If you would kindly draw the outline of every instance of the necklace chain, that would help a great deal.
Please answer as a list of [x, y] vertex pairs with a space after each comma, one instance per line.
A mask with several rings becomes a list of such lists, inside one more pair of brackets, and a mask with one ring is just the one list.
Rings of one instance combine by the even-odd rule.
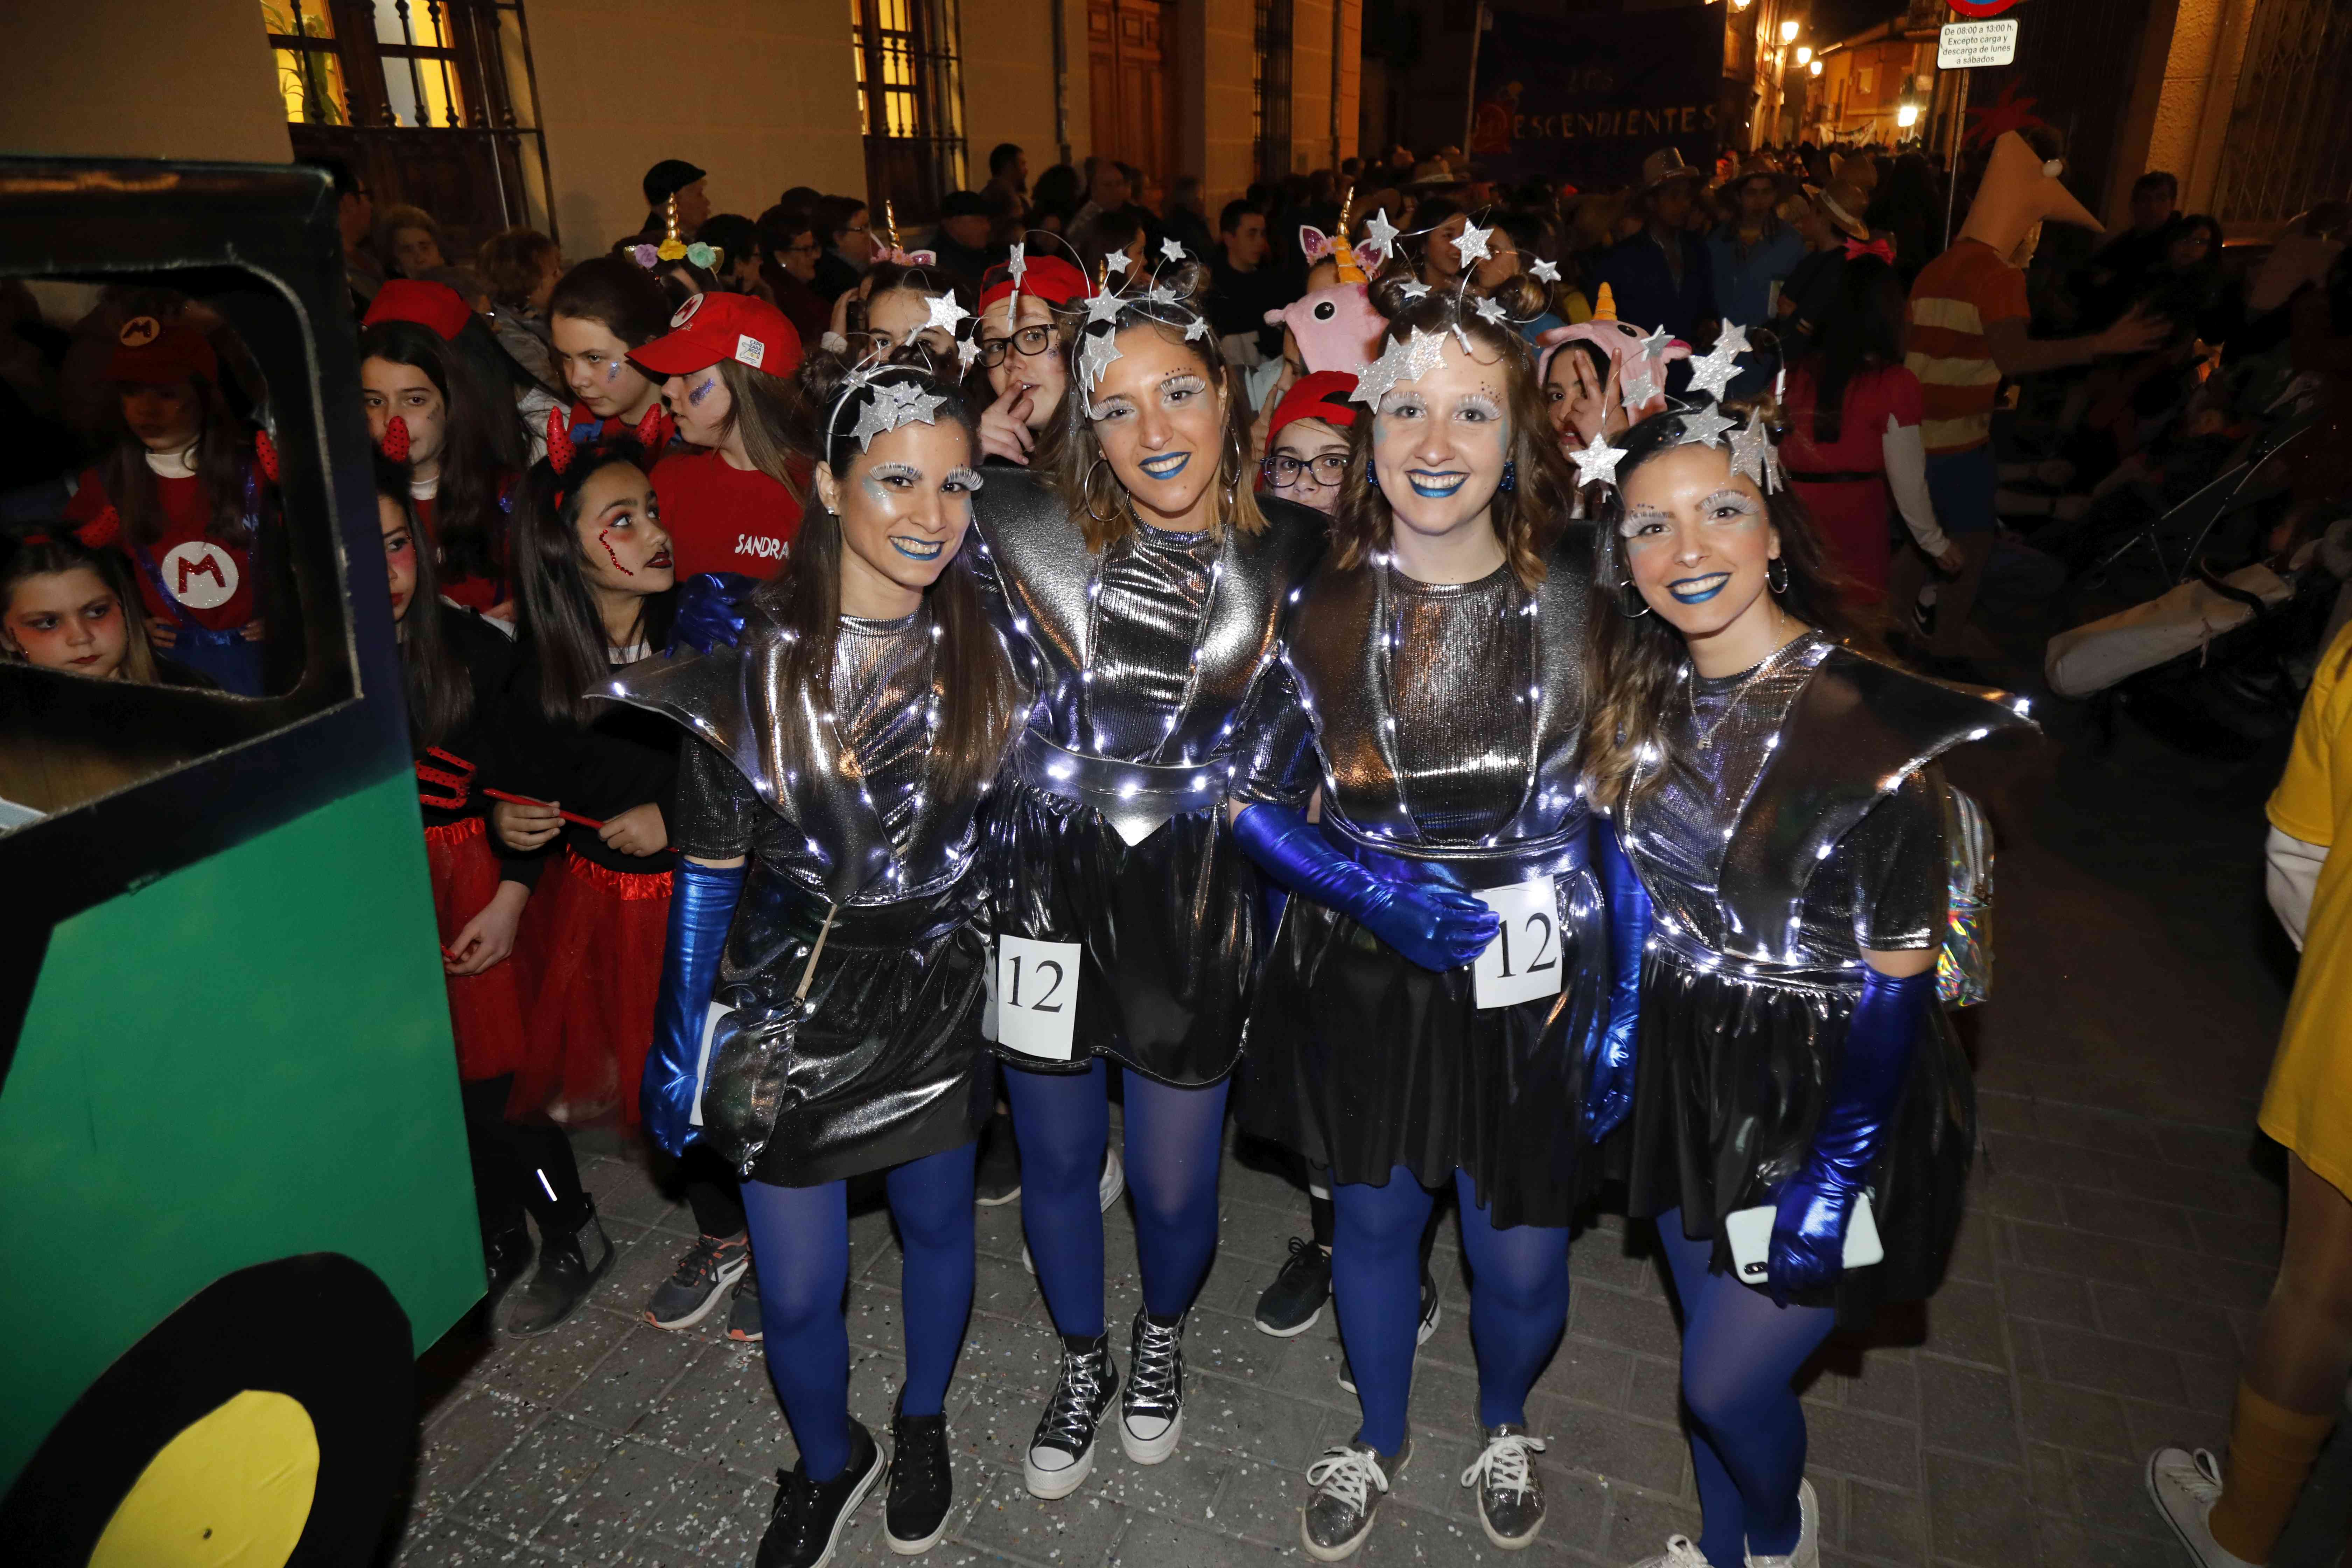
[[[1804, 640], [1801, 633], [1778, 647], [1754, 668], [1730, 692], [1722, 713], [1702, 731], [1698, 744], [1701, 752], [1711, 751], [1714, 739], [1740, 706], [1740, 700], [1753, 685], [1777, 668], [1784, 655]], [[1695, 660], [1685, 663], [1686, 683], [1686, 700], [1695, 723], [1699, 721]]]

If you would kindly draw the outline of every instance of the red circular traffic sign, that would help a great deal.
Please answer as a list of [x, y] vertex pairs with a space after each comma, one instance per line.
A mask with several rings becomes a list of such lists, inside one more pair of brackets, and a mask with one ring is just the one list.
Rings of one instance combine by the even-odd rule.
[[2020, 0], [1947, 0], [1952, 8], [1968, 17], [1979, 19], [1995, 16], [2017, 5]]

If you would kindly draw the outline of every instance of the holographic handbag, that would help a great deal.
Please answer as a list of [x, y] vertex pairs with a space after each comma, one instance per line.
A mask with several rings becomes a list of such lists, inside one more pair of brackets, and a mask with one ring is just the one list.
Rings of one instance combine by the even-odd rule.
[[1948, 785], [1945, 792], [1945, 834], [1948, 861], [1949, 905], [1947, 926], [1937, 962], [1937, 995], [1946, 1007], [1965, 1007], [1984, 1002], [1990, 994], [1991, 970], [1990, 919], [1993, 892], [1993, 834], [1982, 808], [1963, 791]]

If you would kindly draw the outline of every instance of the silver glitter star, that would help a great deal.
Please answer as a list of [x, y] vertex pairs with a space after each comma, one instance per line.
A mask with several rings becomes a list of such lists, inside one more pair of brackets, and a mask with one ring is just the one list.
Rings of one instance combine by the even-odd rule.
[[1480, 229], [1475, 225], [1466, 225], [1459, 237], [1454, 242], [1461, 264], [1466, 266], [1473, 261], [1491, 258], [1492, 253], [1487, 243], [1493, 229]]
[[1379, 246], [1384, 254], [1393, 254], [1399, 229], [1388, 219], [1384, 206], [1365, 223], [1366, 242]]
[[1720, 446], [1725, 433], [1735, 428], [1737, 422], [1724, 416], [1717, 407], [1711, 405], [1699, 412], [1685, 416], [1682, 433], [1677, 444], [1702, 444], [1711, 447]]
[[1634, 363], [1627, 366], [1622, 377], [1621, 395], [1623, 405], [1629, 412], [1638, 416], [1642, 409], [1659, 394], [1657, 384], [1645, 364]]
[[1090, 296], [1086, 302], [1087, 325], [1113, 321], [1125, 302], [1122, 297], [1106, 290]]
[[1732, 468], [1735, 472], [1743, 475], [1761, 489], [1769, 484], [1770, 476], [1771, 444], [1759, 410], [1753, 410], [1746, 426], [1731, 437]]
[[1111, 332], [1087, 334], [1079, 356], [1080, 381], [1089, 393], [1088, 403], [1091, 407], [1091, 390], [1100, 380], [1108, 364], [1123, 355], [1116, 344], [1116, 334]]
[[1163, 239], [1160, 248], [1162, 254], [1166, 260], [1171, 263], [1180, 263], [1188, 258], [1188, 253], [1179, 241], [1171, 237]]
[[917, 382], [902, 382], [875, 387], [873, 398], [860, 412], [852, 433], [859, 442], [861, 451], [869, 450], [872, 438], [910, 423], [934, 424], [937, 408], [945, 401], [941, 395], [924, 393]]
[[1106, 275], [1118, 274], [1123, 276], [1127, 273], [1129, 264], [1129, 258], [1124, 250], [1111, 253], [1104, 258]]
[[1405, 354], [1405, 374], [1399, 379], [1416, 380], [1439, 367], [1442, 363], [1443, 337], [1414, 326], [1411, 331], [1410, 342]]
[[1481, 298], [1475, 307], [1476, 313], [1484, 320], [1493, 324], [1501, 325], [1507, 321], [1507, 313], [1497, 300], [1491, 298]]
[[1026, 268], [1025, 242], [1011, 244], [1007, 264], [1008, 274], [1017, 291], [1024, 279]]
[[1163, 306], [1172, 306], [1178, 304], [1178, 297], [1173, 289], [1163, 286], [1155, 286], [1146, 291], [1144, 298], [1148, 303]]
[[929, 298], [927, 301], [929, 318], [923, 329], [940, 328], [953, 335], [959, 323], [969, 317], [970, 312], [964, 310], [951, 295], [941, 295]]
[[980, 353], [980, 346], [976, 338], [966, 338], [959, 342], [957, 350], [960, 368], [968, 371], [978, 360]]
[[1691, 362], [1690, 385], [1694, 392], [1719, 399], [1725, 395], [1730, 383], [1739, 374], [1735, 353], [1727, 351], [1724, 342], [1718, 342], [1717, 347], [1706, 355]]
[[1662, 326], [1644, 337], [1640, 345], [1641, 353], [1646, 357], [1653, 359], [1661, 359], [1674, 341], [1673, 335]]
[[1204, 341], [1210, 337], [1210, 328], [1206, 319], [1195, 316], [1185, 329], [1184, 337], [1187, 341], [1200, 340]]
[[1752, 345], [1744, 329], [1738, 324], [1727, 321], [1720, 329], [1716, 346], [1717, 351], [1736, 353], [1752, 352]]
[[1400, 291], [1407, 300], [1418, 300], [1427, 296], [1432, 291], [1429, 285], [1416, 280], [1402, 285]]
[[1530, 274], [1537, 281], [1552, 285], [1559, 280], [1560, 274], [1559, 267], [1551, 261], [1539, 259], [1531, 264], [1529, 268]]
[[1604, 434], [1597, 433], [1589, 447], [1580, 450], [1571, 450], [1569, 454], [1578, 468], [1578, 486], [1598, 483], [1615, 484], [1618, 467], [1626, 455], [1624, 450], [1609, 445]]

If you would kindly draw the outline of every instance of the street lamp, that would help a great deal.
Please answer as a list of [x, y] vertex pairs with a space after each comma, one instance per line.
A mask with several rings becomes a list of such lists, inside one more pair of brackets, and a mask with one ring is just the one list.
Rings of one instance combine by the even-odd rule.
[[1785, 44], [1793, 44], [1801, 31], [1801, 24], [1793, 18], [1781, 22], [1780, 30], [1781, 41]]
[[1801, 67], [1808, 66], [1813, 58], [1813, 51], [1810, 46], [1801, 46], [1797, 49], [1796, 56], [1797, 64]]
[[1905, 103], [1899, 106], [1896, 116], [1898, 127], [1908, 130], [1916, 125], [1920, 116], [1920, 110], [1917, 105], [1910, 103]]
[[1823, 61], [1816, 57], [1811, 63], [1809, 68], [1811, 76], [1818, 77], [1823, 73]]

